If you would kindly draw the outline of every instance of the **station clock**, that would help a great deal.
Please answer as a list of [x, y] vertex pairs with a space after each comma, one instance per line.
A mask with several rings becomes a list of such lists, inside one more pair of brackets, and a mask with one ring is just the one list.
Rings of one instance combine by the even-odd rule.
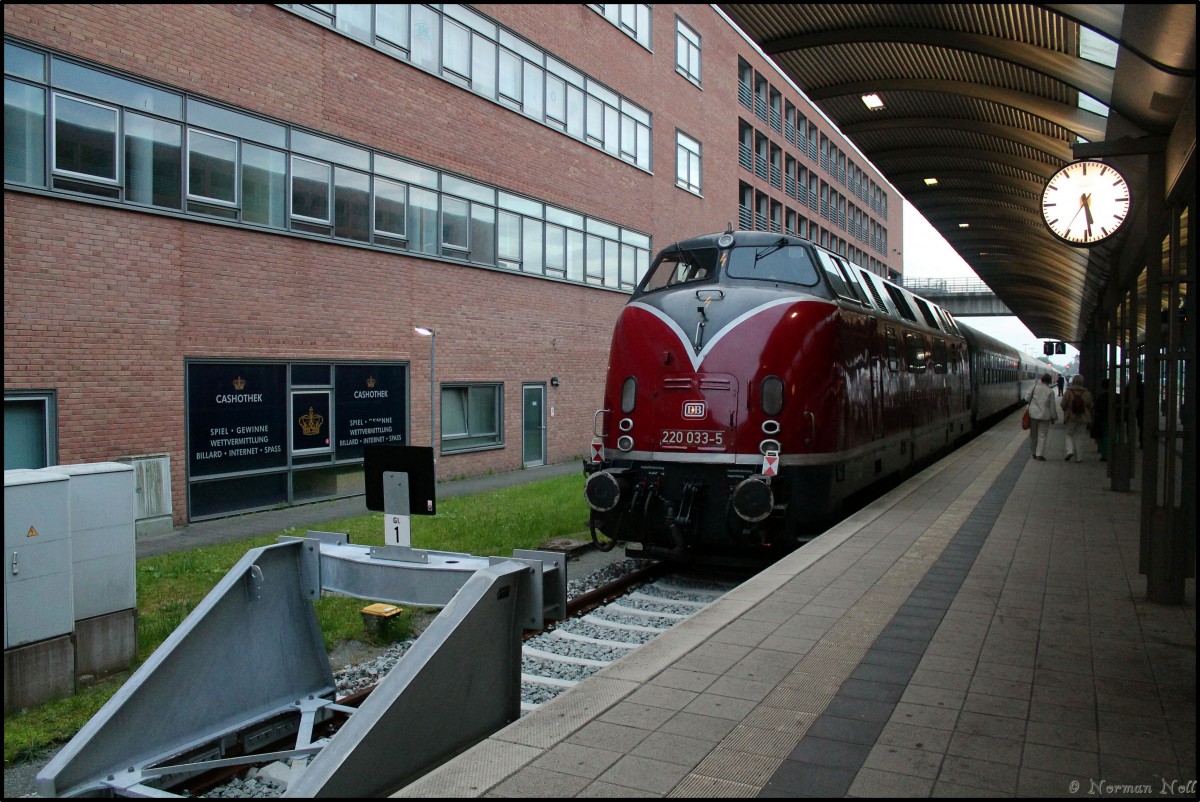
[[1129, 214], [1131, 199], [1130, 189], [1123, 175], [1110, 165], [1092, 160], [1081, 160], [1065, 165], [1050, 177], [1043, 192], [1041, 204], [1043, 220], [1051, 233], [1060, 240], [1070, 245], [1081, 247], [1091, 247], [1109, 239], [1121, 229]]

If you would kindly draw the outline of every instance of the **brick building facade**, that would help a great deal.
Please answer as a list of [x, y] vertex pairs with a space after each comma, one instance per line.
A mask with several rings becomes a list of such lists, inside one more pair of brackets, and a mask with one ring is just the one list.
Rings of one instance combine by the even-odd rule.
[[[585, 454], [604, 381], [611, 323], [658, 248], [682, 237], [726, 228], [773, 228], [811, 237], [884, 276], [899, 270], [901, 203], [895, 191], [715, 7], [706, 5], [539, 6], [7, 5], [5, 18], [5, 468], [151, 457], [166, 467], [172, 523], [361, 492], [361, 442], [429, 444], [431, 344], [413, 328], [434, 329], [437, 475], [443, 479], [567, 460]], [[326, 428], [310, 442], [296, 423], [309, 406]]]

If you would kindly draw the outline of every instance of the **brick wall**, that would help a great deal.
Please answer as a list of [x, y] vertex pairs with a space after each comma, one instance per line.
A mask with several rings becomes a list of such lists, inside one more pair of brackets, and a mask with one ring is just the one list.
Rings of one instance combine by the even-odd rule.
[[547, 457], [552, 463], [586, 453], [593, 413], [601, 399], [612, 322], [626, 299], [625, 295], [508, 273], [410, 258], [405, 256], [12, 192], [5, 192], [5, 389], [53, 388], [58, 391], [59, 456], [62, 463], [99, 461], [146, 453], [170, 453], [176, 522], [182, 524], [185, 504], [184, 358], [372, 360], [411, 361], [410, 430], [415, 444], [428, 444], [429, 344], [411, 330], [416, 323], [437, 329], [437, 381], [504, 381], [506, 448], [441, 458], [438, 471], [445, 477], [521, 468], [521, 383], [561, 378], [559, 388], [547, 388], [547, 403], [556, 408], [547, 430]]

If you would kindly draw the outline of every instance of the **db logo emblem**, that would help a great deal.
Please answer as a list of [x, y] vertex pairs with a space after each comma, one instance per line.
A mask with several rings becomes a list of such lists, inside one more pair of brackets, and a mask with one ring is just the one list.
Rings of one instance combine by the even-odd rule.
[[689, 419], [700, 419], [705, 417], [706, 413], [706, 406], [705, 402], [687, 402], [683, 404], [682, 417]]

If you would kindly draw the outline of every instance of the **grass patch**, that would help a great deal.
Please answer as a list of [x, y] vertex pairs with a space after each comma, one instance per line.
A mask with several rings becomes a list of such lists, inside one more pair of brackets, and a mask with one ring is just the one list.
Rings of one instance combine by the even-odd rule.
[[[510, 556], [513, 549], [535, 548], [546, 540], [582, 532], [587, 515], [582, 472], [510, 488], [440, 501], [437, 516], [412, 516], [411, 525], [413, 547], [467, 553], [479, 556]], [[248, 550], [278, 542], [279, 535], [303, 535], [307, 528], [347, 533], [355, 545], [383, 545], [383, 513], [372, 513], [193, 550], [155, 556], [136, 560], [138, 623], [138, 666], [151, 655]], [[70, 739], [119, 688], [132, 672], [122, 672], [66, 697], [5, 717], [4, 757], [6, 766], [32, 758], [46, 748]], [[346, 639], [370, 642], [362, 620], [361, 608], [374, 601], [328, 595], [314, 604], [327, 651]], [[392, 640], [401, 640], [411, 635], [413, 610], [407, 608], [391, 628]]]

